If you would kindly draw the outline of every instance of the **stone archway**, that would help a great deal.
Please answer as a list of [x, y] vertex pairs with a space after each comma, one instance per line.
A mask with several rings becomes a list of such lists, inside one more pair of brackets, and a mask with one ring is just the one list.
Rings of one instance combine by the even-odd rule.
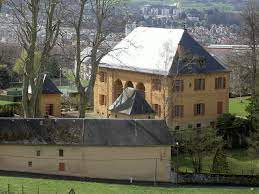
[[131, 87], [129, 88], [134, 88], [134, 86], [132, 82], [131, 81], [127, 81], [125, 84], [124, 88]]
[[145, 88], [144, 84], [140, 82], [140, 84], [139, 82], [136, 86], [136, 89], [141, 90], [145, 92]]
[[118, 79], [114, 82], [113, 93], [113, 101], [114, 101], [122, 94], [123, 90], [123, 85], [121, 80], [119, 79]]
[[144, 84], [140, 82], [140, 84], [139, 82], [136, 86], [136, 89], [143, 91], [144, 99], [145, 97], [145, 88]]

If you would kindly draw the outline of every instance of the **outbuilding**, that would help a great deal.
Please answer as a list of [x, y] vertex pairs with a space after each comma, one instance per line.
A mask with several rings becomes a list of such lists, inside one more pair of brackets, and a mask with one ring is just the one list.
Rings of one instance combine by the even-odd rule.
[[171, 173], [171, 147], [174, 142], [164, 121], [160, 120], [135, 120], [101, 119], [8, 119], [0, 118], [0, 135], [1, 139], [0, 150], [0, 170], [24, 172], [47, 174], [105, 179], [126, 180], [169, 182]]
[[155, 117], [155, 112], [145, 99], [145, 94], [143, 91], [139, 90], [130, 87], [126, 87], [122, 93], [109, 108], [110, 113], [110, 117], [115, 118], [136, 119], [154, 119]]

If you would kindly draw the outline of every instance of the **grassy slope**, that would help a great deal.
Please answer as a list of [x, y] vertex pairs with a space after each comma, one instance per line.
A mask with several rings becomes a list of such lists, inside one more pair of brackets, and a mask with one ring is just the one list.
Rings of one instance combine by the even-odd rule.
[[248, 97], [244, 97], [243, 99], [242, 97], [242, 103], [240, 99], [241, 98], [230, 98], [229, 105], [229, 112], [233, 114], [235, 114], [239, 116], [246, 116], [249, 114], [246, 111], [246, 107], [248, 106], [249, 102]]
[[251, 191], [249, 188], [239, 189], [232, 189], [210, 188], [168, 188], [152, 187], [148, 187], [128, 185], [105, 184], [97, 183], [91, 183], [71, 181], [47, 180], [38, 179], [22, 178], [6, 177], [2, 176], [0, 179], [0, 191], [7, 191], [8, 184], [10, 184], [10, 192], [21, 192], [23, 184], [24, 189], [24, 193], [29, 194], [36, 194], [39, 186], [40, 194], [49, 194], [54, 193], [61, 194], [67, 194], [71, 187], [75, 189], [76, 194], [84, 194], [88, 193], [93, 194], [140, 194], [144, 193], [153, 194], [190, 194], [188, 193], [197, 194], [238, 194], [249, 193], [253, 194], [258, 193], [258, 190]]
[[[247, 154], [246, 150], [233, 150], [235, 151], [228, 152], [227, 155], [227, 160], [229, 164], [230, 175], [231, 174], [237, 174], [241, 175], [244, 174], [249, 175], [254, 173], [258, 175], [259, 175], [259, 160], [254, 160], [250, 158]], [[190, 158], [185, 155], [180, 155], [178, 160], [180, 165], [180, 171], [185, 172], [191, 172], [193, 171], [192, 164]], [[203, 172], [207, 172], [206, 173], [210, 172], [210, 169], [212, 165], [212, 156], [208, 156], [204, 159], [203, 164]]]

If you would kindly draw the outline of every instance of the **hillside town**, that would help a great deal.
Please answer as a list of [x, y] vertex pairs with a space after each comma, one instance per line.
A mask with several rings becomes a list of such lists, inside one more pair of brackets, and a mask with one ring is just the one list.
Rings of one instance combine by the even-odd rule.
[[235, 193], [257, 193], [259, 189], [259, 99], [258, 49], [259, 27], [259, 5], [257, 1], [212, 0], [156, 1], [135, 0], [130, 2], [107, 0], [63, 0], [0, 0], [0, 174], [0, 193], [16, 194], [55, 193], [83, 194], [88, 193], [210, 193], [214, 194]]

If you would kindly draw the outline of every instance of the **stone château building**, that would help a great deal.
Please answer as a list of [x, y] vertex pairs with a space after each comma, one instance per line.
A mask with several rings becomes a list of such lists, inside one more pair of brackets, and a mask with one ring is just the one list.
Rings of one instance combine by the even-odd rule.
[[130, 87], [144, 91], [144, 95], [146, 100], [156, 112], [156, 118], [166, 119], [168, 124], [172, 127], [178, 129], [182, 127], [202, 127], [210, 125], [214, 125], [218, 116], [223, 113], [228, 112], [229, 96], [229, 71], [215, 59], [201, 46], [190, 36], [188, 32], [182, 29], [166, 29], [142, 27], [138, 27], [123, 40], [108, 54], [103, 58], [99, 67], [98, 74], [94, 91], [95, 98], [94, 105], [96, 113], [109, 117], [111, 113], [107, 110], [121, 94], [125, 88]]

